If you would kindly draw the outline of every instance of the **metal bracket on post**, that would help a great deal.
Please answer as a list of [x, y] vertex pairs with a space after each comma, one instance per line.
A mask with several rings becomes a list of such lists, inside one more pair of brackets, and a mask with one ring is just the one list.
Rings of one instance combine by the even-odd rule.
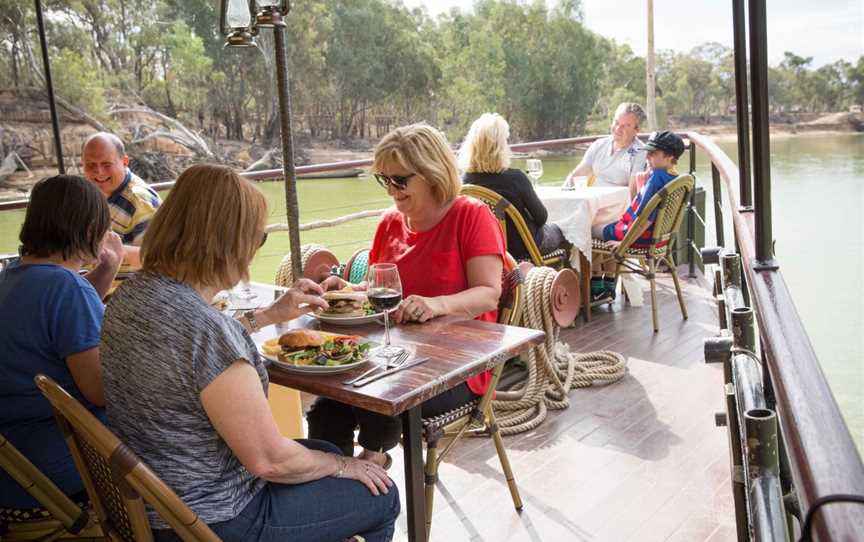
[[772, 258], [764, 261], [757, 261], [752, 264], [752, 268], [756, 271], [771, 271], [779, 269], [779, 264], [776, 259]]
[[753, 309], [749, 307], [740, 307], [731, 309], [731, 326], [732, 338], [735, 350], [742, 350], [751, 353], [755, 353], [756, 348], [755, 329], [755, 322]]
[[718, 264], [720, 260], [720, 256], [724, 249], [721, 247], [703, 247], [700, 251], [703, 263], [707, 265], [712, 264]]
[[732, 337], [726, 335], [722, 335], [717, 337], [709, 337], [704, 340], [704, 350], [705, 362], [710, 364], [715, 363], [728, 363], [732, 353], [733, 341]]
[[740, 255], [733, 253], [723, 253], [720, 257], [721, 268], [723, 272], [723, 289], [733, 286], [740, 289], [742, 286], [742, 282], [740, 260]]

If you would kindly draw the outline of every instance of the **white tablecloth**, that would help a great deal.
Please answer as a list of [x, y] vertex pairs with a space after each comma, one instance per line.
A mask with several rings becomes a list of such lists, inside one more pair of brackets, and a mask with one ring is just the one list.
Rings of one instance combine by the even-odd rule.
[[[558, 225], [569, 242], [584, 255], [587, 260], [591, 262], [591, 225], [596, 224], [607, 224], [618, 220], [626, 209], [629, 202], [629, 189], [625, 187], [585, 187], [574, 190], [563, 190], [559, 187], [539, 186], [534, 189], [548, 211], [548, 221]], [[571, 262], [577, 270], [579, 266], [579, 253], [572, 251]]]

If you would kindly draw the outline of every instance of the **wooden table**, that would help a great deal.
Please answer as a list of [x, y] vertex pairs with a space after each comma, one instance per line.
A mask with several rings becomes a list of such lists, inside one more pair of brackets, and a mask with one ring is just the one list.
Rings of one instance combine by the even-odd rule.
[[[425, 502], [422, 445], [421, 406], [424, 401], [458, 385], [470, 377], [492, 368], [544, 339], [542, 331], [446, 316], [423, 324], [407, 324], [391, 328], [391, 341], [412, 351], [416, 357], [430, 357], [427, 362], [359, 388], [343, 385], [342, 381], [368, 370], [368, 364], [349, 372], [326, 376], [306, 375], [288, 372], [272, 364], [269, 371], [272, 382], [383, 414], [402, 417], [405, 473], [406, 485], [405, 492], [409, 541], [425, 541]], [[257, 345], [291, 327], [319, 327], [316, 319], [306, 316], [281, 326], [270, 326], [252, 336]], [[375, 324], [354, 327], [320, 326], [323, 330], [361, 335], [375, 342], [383, 343], [383, 326]], [[275, 287], [254, 283], [255, 290], [263, 299], [272, 300]]]
[[628, 187], [585, 187], [569, 190], [563, 190], [559, 187], [539, 186], [534, 189], [548, 211], [547, 221], [558, 225], [561, 229], [565, 239], [574, 246], [570, 256], [572, 268], [580, 270], [581, 286], [581, 295], [584, 309], [583, 316], [586, 321], [590, 321], [590, 288], [592, 244], [591, 227], [595, 224], [606, 224], [618, 220], [626, 209], [630, 200]]

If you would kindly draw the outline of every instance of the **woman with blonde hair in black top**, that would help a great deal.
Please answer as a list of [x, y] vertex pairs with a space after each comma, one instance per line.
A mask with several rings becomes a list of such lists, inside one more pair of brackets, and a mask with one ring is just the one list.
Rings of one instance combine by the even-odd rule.
[[[512, 203], [523, 217], [541, 253], [545, 254], [554, 250], [564, 243], [564, 236], [557, 224], [547, 223], [547, 211], [524, 172], [510, 167], [509, 132], [509, 125], [498, 113], [484, 113], [472, 125], [459, 151], [459, 164], [465, 172], [462, 179], [464, 183], [482, 186], [494, 191]], [[515, 227], [508, 217], [507, 238], [507, 250], [516, 260], [529, 260], [530, 256], [526, 247]]]

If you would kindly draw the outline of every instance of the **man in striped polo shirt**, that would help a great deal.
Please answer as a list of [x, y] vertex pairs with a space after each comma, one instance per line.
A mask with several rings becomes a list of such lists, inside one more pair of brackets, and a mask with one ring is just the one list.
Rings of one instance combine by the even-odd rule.
[[112, 230], [120, 235], [124, 246], [125, 262], [134, 267], [140, 267], [140, 248], [144, 232], [161, 201], [159, 195], [144, 181], [128, 169], [129, 160], [123, 142], [114, 134], [99, 132], [89, 137], [83, 145], [82, 156], [85, 177], [97, 187], [108, 200], [112, 222]]

